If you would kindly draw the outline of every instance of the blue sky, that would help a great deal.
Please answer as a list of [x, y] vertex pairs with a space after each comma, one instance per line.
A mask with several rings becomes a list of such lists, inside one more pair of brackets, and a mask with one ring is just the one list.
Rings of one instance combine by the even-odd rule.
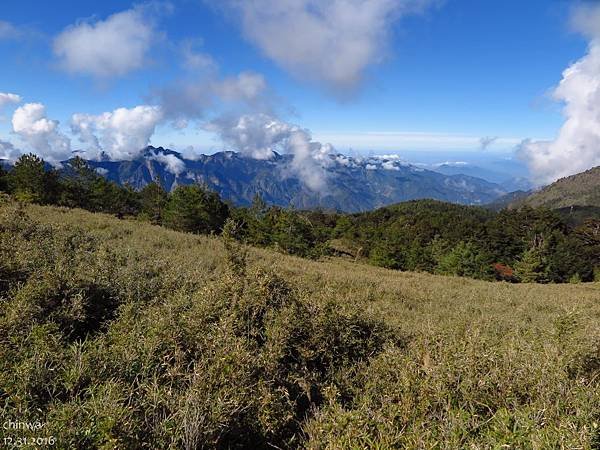
[[[342, 61], [358, 74], [349, 81], [343, 75], [329, 76], [327, 63], [333, 73], [340, 62], [323, 40], [316, 39], [314, 56], [328, 63], [308, 61], [305, 54], [291, 61], [269, 39], [311, 40], [314, 36], [281, 36], [286, 32], [275, 25], [273, 37], [266, 37], [243, 20], [249, 13], [262, 17], [263, 11], [249, 11], [226, 0], [234, 6], [214, 7], [215, 2], [184, 0], [151, 4], [110, 1], [105, 2], [4, 0], [0, 13], [6, 32], [0, 32], [0, 57], [4, 63], [0, 76], [0, 92], [18, 94], [22, 99], [3, 108], [0, 139], [22, 149], [35, 144], [33, 137], [12, 132], [11, 115], [18, 106], [35, 101], [45, 105], [44, 118], [61, 122], [56, 128], [70, 141], [72, 150], [91, 143], [80, 141], [69, 128], [74, 113], [95, 116], [118, 109], [157, 103], [151, 92], [195, 79], [214, 80], [207, 89], [247, 71], [264, 81], [260, 112], [275, 115], [279, 120], [310, 129], [315, 140], [332, 143], [336, 149], [381, 152], [417, 150], [424, 151], [479, 151], [479, 137], [497, 137], [488, 150], [510, 152], [522, 139], [553, 140], [564, 122], [560, 104], [552, 100], [548, 94], [561, 80], [562, 71], [586, 54], [589, 39], [571, 29], [568, 22], [574, 2], [555, 0], [447, 0], [442, 2], [411, 0], [375, 0], [397, 16], [389, 21], [384, 14], [363, 26], [386, 27], [388, 34], [380, 35], [363, 30], [364, 38], [355, 45], [372, 44], [377, 48], [362, 62]], [[88, 72], [80, 66], [70, 67], [57, 49], [57, 38], [67, 31], [83, 25], [93, 28], [121, 12], [137, 10], [152, 32], [140, 63], [115, 76]], [[186, 129], [175, 129], [167, 118], [152, 123], [151, 144], [183, 148], [191, 144], [199, 151], [212, 151], [231, 146], [238, 141], [203, 124], [222, 114], [255, 112], [255, 99], [233, 100], [230, 105], [218, 98], [191, 119]], [[324, 30], [331, 33], [331, 39], [353, 38], [352, 29], [337, 28], [337, 12], [325, 16]], [[209, 68], [185, 69], [184, 48], [207, 59]], [[419, 8], [402, 14], [394, 12], [395, 5], [418, 4]], [[249, 0], [259, 8], [269, 8], [269, 0]], [[311, 0], [286, 0], [282, 3], [306, 4], [309, 12]], [[122, 47], [113, 43], [115, 53]]]

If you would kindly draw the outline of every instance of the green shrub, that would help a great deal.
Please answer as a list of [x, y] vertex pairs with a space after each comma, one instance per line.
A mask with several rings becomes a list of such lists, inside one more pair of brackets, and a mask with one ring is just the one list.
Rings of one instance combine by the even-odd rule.
[[[18, 410], [21, 418], [31, 417], [48, 423], [45, 432], [59, 437], [61, 448], [273, 448], [294, 448], [302, 445], [303, 425], [323, 404], [328, 392], [335, 388], [344, 402], [353, 401], [352, 376], [387, 346], [399, 346], [404, 342], [398, 332], [356, 308], [328, 299], [315, 299], [274, 273], [255, 267], [246, 267], [245, 250], [232, 239], [226, 239], [228, 265], [209, 284], [199, 287], [191, 283], [172, 282], [168, 268], [128, 249], [110, 249], [101, 238], [75, 227], [37, 224], [18, 208], [0, 215], [0, 246], [3, 287], [0, 302], [0, 395], [5, 406], [0, 412], [1, 420]], [[226, 235], [234, 233], [232, 222], [225, 227]]]

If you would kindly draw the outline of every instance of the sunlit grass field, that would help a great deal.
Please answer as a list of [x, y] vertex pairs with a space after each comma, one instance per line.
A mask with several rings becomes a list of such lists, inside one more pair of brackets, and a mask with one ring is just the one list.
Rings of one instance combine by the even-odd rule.
[[[0, 278], [8, 279], [0, 291], [0, 396], [3, 418], [43, 421], [45, 435], [57, 437], [55, 448], [305, 448], [317, 449], [410, 448], [600, 448], [600, 283], [556, 285], [512, 284], [385, 270], [343, 259], [305, 260], [262, 249], [242, 248], [221, 238], [183, 234], [143, 223], [70, 209], [3, 204]], [[107, 316], [90, 306], [99, 297], [113, 311]], [[93, 242], [81, 244], [76, 235]], [[0, 429], [8, 437], [16, 433]]]

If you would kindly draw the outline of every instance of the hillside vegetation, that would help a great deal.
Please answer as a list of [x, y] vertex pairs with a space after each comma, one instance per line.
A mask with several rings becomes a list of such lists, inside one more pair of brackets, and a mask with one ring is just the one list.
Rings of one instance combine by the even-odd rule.
[[[236, 225], [228, 221], [223, 238], [180, 233], [141, 222], [64, 208], [16, 204], [6, 199], [0, 209], [0, 420], [42, 421], [43, 432], [22, 430], [19, 436], [56, 437], [55, 448], [298, 448], [321, 449], [362, 448], [596, 448], [600, 443], [600, 287], [599, 283], [555, 285], [494, 283], [463, 278], [393, 271], [335, 258], [312, 261], [261, 249], [241, 247], [233, 238]], [[11, 439], [16, 433], [1, 429]]]
[[179, 186], [169, 193], [159, 183], [150, 183], [140, 191], [118, 185], [105, 179], [80, 158], [74, 158], [59, 172], [46, 169], [44, 161], [34, 155], [23, 155], [9, 172], [0, 172], [0, 188], [19, 200], [27, 203], [52, 204], [114, 214], [119, 217], [132, 217], [176, 230], [201, 234], [220, 234], [226, 221], [231, 218], [237, 224], [230, 237], [247, 244], [268, 248], [303, 257], [314, 258], [331, 255], [340, 255], [390, 269], [427, 272], [446, 275], [458, 275], [487, 280], [551, 283], [591, 281], [600, 278], [600, 218], [588, 218], [589, 207], [582, 207], [561, 213], [527, 207], [497, 212], [431, 200], [407, 202], [368, 212], [351, 214], [317, 211], [298, 211], [269, 205], [258, 196], [248, 208], [224, 203], [218, 194], [200, 185]]
[[533, 207], [541, 207], [552, 209], [568, 208], [577, 206], [582, 207], [593, 207], [600, 208], [600, 166], [578, 174], [558, 180], [550, 185], [535, 193], [516, 203], [516, 207], [524, 204]]

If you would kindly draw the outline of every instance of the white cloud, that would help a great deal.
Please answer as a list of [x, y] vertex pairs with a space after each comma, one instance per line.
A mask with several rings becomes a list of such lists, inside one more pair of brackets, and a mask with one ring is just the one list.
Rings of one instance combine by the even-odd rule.
[[578, 5], [572, 12], [570, 19], [571, 26], [573, 30], [582, 34], [591, 39], [596, 39], [600, 38], [600, 6], [591, 3], [587, 4], [583, 3]]
[[17, 108], [13, 115], [12, 122], [13, 130], [34, 152], [53, 164], [59, 164], [60, 161], [70, 157], [70, 140], [63, 134], [59, 131], [59, 121], [47, 119], [45, 106], [40, 103], [28, 103], [18, 108]]
[[20, 96], [16, 94], [10, 93], [1, 93], [0, 91], [0, 110], [11, 104], [17, 104], [21, 102], [22, 100]]
[[575, 174], [600, 164], [600, 6], [585, 6], [578, 8], [573, 16], [573, 24], [575, 28], [590, 38], [587, 54], [564, 71], [562, 80], [553, 92], [554, 99], [564, 103], [563, 113], [565, 117], [565, 121], [556, 138], [552, 141], [537, 141], [527, 140], [522, 143], [518, 151], [519, 156], [527, 162], [538, 183], [543, 184], [549, 183], [559, 178]]
[[100, 159], [103, 155], [113, 160], [130, 160], [138, 156], [143, 149], [148, 145], [157, 125], [164, 117], [159, 107], [142, 105], [130, 109], [121, 108], [98, 115], [82, 114], [74, 114], [71, 123], [72, 134], [78, 135], [81, 142], [89, 145], [85, 150], [86, 157], [93, 159]]
[[159, 162], [165, 165], [167, 170], [173, 174], [177, 176], [184, 172], [186, 168], [185, 163], [174, 154], [166, 154], [162, 152], [158, 151], [149, 157], [150, 160], [154, 160]]
[[268, 57], [297, 77], [322, 82], [331, 87], [342, 90], [355, 87], [361, 80], [367, 67], [382, 60], [385, 56], [389, 32], [394, 21], [405, 14], [421, 10], [432, 0], [225, 0], [224, 4], [239, 17], [244, 34]]
[[302, 180], [307, 187], [315, 191], [324, 189], [326, 182], [327, 174], [324, 168], [333, 162], [329, 156], [334, 151], [331, 145], [313, 141], [309, 131], [296, 126], [279, 120], [267, 114], [261, 113], [258, 114], [248, 114], [237, 117], [225, 117], [212, 121], [206, 126], [207, 130], [217, 133], [222, 141], [233, 149], [249, 157], [257, 159], [269, 159], [273, 157], [273, 152], [287, 153], [293, 156], [289, 169]]
[[144, 8], [137, 7], [110, 16], [105, 20], [93, 22], [81, 22], [67, 28], [55, 38], [53, 48], [62, 68], [68, 72], [106, 78], [123, 75], [140, 68], [145, 64], [148, 52], [156, 36], [156, 31]]
[[286, 150], [283, 145], [291, 133], [299, 128], [280, 121], [266, 114], [249, 114], [238, 117], [224, 117], [214, 120], [205, 126], [207, 130], [217, 133], [222, 141], [227, 145], [247, 156], [256, 159], [271, 159], [274, 151], [282, 152]]
[[401, 169], [395, 165], [393, 161], [384, 161], [382, 164], [382, 168], [386, 170], [393, 170], [397, 171]]

